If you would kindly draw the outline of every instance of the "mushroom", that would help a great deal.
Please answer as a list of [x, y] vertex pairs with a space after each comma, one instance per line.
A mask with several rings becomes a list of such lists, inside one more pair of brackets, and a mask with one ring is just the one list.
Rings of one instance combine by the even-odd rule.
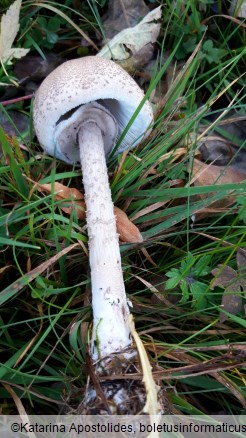
[[[36, 94], [34, 104], [34, 127], [39, 141], [45, 152], [68, 163], [81, 163], [85, 196], [91, 278], [93, 318], [93, 324], [91, 344], [91, 355], [94, 360], [104, 358], [116, 352], [120, 352], [131, 345], [131, 337], [129, 323], [129, 309], [124, 286], [118, 235], [116, 231], [116, 222], [107, 171], [106, 158], [115, 147], [117, 141], [144, 98], [144, 94], [137, 84], [123, 69], [113, 62], [100, 57], [89, 56], [84, 58], [67, 61], [50, 73], [42, 83]], [[150, 105], [147, 100], [141, 107], [135, 119], [129, 128], [116, 153], [121, 152], [127, 148], [136, 146], [150, 130], [150, 125], [153, 120], [153, 113]]]

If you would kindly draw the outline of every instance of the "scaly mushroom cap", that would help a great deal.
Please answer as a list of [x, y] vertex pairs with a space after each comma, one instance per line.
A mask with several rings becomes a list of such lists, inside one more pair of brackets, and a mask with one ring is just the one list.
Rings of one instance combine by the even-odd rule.
[[[74, 154], [70, 157], [62, 152], [59, 145], [55, 140], [57, 128], [60, 122], [65, 119], [81, 106], [96, 101], [108, 110], [116, 120], [118, 124], [118, 139], [135, 111], [144, 97], [143, 92], [132, 78], [123, 69], [113, 62], [100, 57], [92, 56], [88, 56], [83, 58], [67, 61], [54, 70], [42, 83], [35, 96], [34, 109], [34, 127], [40, 144], [47, 153], [67, 162], [73, 162], [74, 158]], [[135, 120], [129, 129], [117, 152], [121, 152], [125, 149], [135, 147], [142, 139], [153, 119], [153, 115], [152, 108], [147, 100]], [[106, 147], [106, 153], [110, 152]], [[114, 148], [114, 144], [109, 148]]]

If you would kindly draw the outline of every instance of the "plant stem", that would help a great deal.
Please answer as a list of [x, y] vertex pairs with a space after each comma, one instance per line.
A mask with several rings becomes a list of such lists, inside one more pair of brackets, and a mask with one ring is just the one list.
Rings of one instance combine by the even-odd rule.
[[32, 99], [34, 97], [34, 93], [31, 93], [33, 94], [23, 96], [21, 97], [15, 98], [0, 102], [1, 105], [5, 106], [19, 102], [25, 100]]
[[89, 241], [89, 254], [91, 273], [92, 301], [93, 311], [93, 327], [91, 347], [91, 354], [93, 359], [101, 358], [122, 350], [131, 344], [130, 328], [128, 321], [129, 312], [124, 285], [119, 246], [119, 239], [116, 229], [116, 222], [108, 177], [103, 140], [101, 131], [95, 122], [90, 121], [84, 124], [79, 131], [78, 136], [85, 194], [87, 225]]

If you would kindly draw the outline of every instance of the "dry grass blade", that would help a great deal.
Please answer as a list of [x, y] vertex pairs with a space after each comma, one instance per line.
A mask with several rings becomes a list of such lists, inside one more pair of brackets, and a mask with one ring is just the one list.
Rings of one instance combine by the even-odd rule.
[[[239, 391], [238, 387], [227, 377], [218, 373], [216, 373], [216, 380], [225, 386], [239, 401], [244, 409], [246, 409], [246, 403], [245, 398], [241, 391]], [[244, 368], [246, 365], [246, 363], [244, 363]]]
[[222, 14], [216, 14], [218, 15], [213, 15], [209, 17], [208, 17], [202, 21], [202, 24], [205, 24], [213, 18], [215, 19], [216, 18], [220, 17], [225, 18], [229, 20], [230, 20], [236, 24], [241, 27], [246, 28], [246, 24], [242, 21], [234, 17], [228, 15]]
[[169, 201], [168, 199], [167, 201], [159, 202], [153, 204], [145, 208], [138, 212], [130, 219], [135, 220], [138, 218], [148, 214], [162, 207], [168, 203]]
[[[155, 169], [158, 165], [167, 160], [169, 160], [169, 165], [172, 164], [183, 157], [187, 155], [187, 148], [177, 148], [177, 149], [164, 154], [158, 158], [154, 164], [150, 167], [148, 169], [143, 175], [143, 179], [147, 178], [148, 175], [157, 173]], [[192, 145], [193, 144], [187, 144], [188, 147]]]
[[141, 251], [145, 257], [152, 266], [156, 267], [157, 265], [151, 257], [149, 253], [146, 248], [142, 247], [144, 248], [141, 248]]
[[9, 394], [10, 394], [14, 401], [17, 408], [18, 412], [20, 416], [25, 415], [26, 415], [26, 411], [20, 399], [16, 394], [9, 384], [6, 383], [2, 383], [3, 386]]
[[153, 378], [152, 372], [152, 368], [149, 361], [146, 351], [140, 338], [136, 331], [132, 315], [129, 315], [131, 333], [133, 337], [137, 347], [140, 359], [143, 372], [143, 380], [146, 390], [146, 403], [143, 411], [148, 414], [152, 416], [157, 416], [159, 413], [159, 407], [157, 393], [158, 392], [157, 387]]
[[6, 272], [14, 266], [12, 265], [7, 265], [5, 266], [0, 268], [0, 279], [2, 279]]
[[[246, 402], [242, 392], [239, 389], [231, 380], [220, 373], [222, 371], [239, 368], [244, 368], [246, 364], [245, 359], [245, 353], [232, 355], [232, 353], [215, 358], [205, 362], [201, 362], [190, 355], [181, 351], [177, 355], [173, 350], [171, 353], [165, 352], [166, 356], [175, 361], [184, 363], [185, 362], [191, 365], [182, 366], [176, 369], [162, 370], [160, 378], [166, 379], [167, 373], [169, 378], [181, 379], [189, 377], [208, 374], [214, 378], [219, 382], [237, 398], [245, 410], [246, 408]], [[153, 347], [150, 343], [147, 348], [152, 351]], [[174, 373], [179, 373], [179, 376], [173, 376]]]
[[[6, 383], [2, 383], [2, 384], [7, 391], [11, 396], [13, 399], [19, 414], [24, 424], [28, 423], [29, 425], [29, 421], [28, 416], [24, 407], [20, 399], [10, 385]], [[36, 438], [35, 434], [33, 432], [29, 432], [28, 434], [29, 438]]]
[[[227, 350], [228, 354], [233, 350], [233, 352], [239, 352], [237, 353], [245, 352], [246, 354], [246, 345], [242, 343], [243, 344], [238, 343], [240, 344], [225, 345], [217, 345], [213, 346], [207, 345], [209, 346], [200, 346], [202, 347], [189, 345], [186, 344], [186, 346], [189, 350], [196, 351], [220, 351]], [[180, 351], [179, 349], [173, 351]]]

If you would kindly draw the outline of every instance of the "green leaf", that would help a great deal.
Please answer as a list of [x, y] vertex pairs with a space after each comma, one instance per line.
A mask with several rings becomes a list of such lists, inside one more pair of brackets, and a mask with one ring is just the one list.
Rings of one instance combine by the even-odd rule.
[[206, 306], [206, 301], [205, 294], [208, 289], [207, 285], [201, 282], [197, 281], [196, 281], [192, 283], [191, 282], [190, 289], [192, 294], [193, 300], [192, 307], [198, 309], [204, 309]]
[[82, 349], [83, 346], [81, 340], [81, 334], [80, 332], [82, 320], [79, 320], [72, 325], [69, 335], [69, 341], [72, 348], [75, 353], [77, 358], [82, 362], [84, 362], [84, 357], [81, 355], [83, 354], [84, 356], [85, 352], [84, 349]]
[[226, 50], [225, 49], [221, 49], [215, 48], [212, 40], [208, 40], [204, 42], [203, 46], [203, 50], [205, 53], [206, 58], [209, 63], [216, 62], [214, 63], [219, 63], [222, 56], [223, 56], [226, 54]]
[[204, 276], [209, 274], [211, 269], [208, 264], [210, 260], [210, 256], [205, 256], [207, 255], [203, 256], [196, 262], [195, 268], [195, 272], [197, 276]]
[[171, 269], [171, 270], [166, 273], [166, 276], [170, 278], [173, 278], [179, 276], [180, 278], [180, 271], [178, 269], [174, 268]]
[[180, 281], [180, 286], [182, 293], [182, 299], [180, 300], [180, 304], [182, 304], [186, 303], [189, 299], [189, 292], [187, 283], [184, 279]]
[[180, 280], [180, 275], [179, 277], [175, 276], [174, 278], [170, 278], [170, 279], [166, 281], [166, 289], [169, 290], [174, 288], [178, 285]]
[[196, 38], [190, 38], [185, 42], [183, 44], [183, 48], [186, 54], [193, 52], [194, 48], [195, 49], [197, 41], [196, 42]]
[[213, 50], [213, 41], [211, 40], [206, 40], [203, 45], [203, 50], [207, 52], [211, 52], [209, 51]]
[[1, 245], [5, 246], [7, 245], [20, 247], [25, 248], [40, 249], [40, 247], [25, 243], [25, 242], [18, 241], [10, 238], [0, 237], [0, 247]]
[[239, 206], [239, 217], [245, 224], [246, 222], [246, 197], [243, 195], [237, 197], [237, 202]]
[[196, 258], [189, 252], [188, 251], [186, 258], [181, 261], [181, 266], [180, 270], [185, 274], [187, 274], [187, 271], [191, 269], [191, 268], [194, 264], [196, 260]]
[[51, 32], [58, 32], [60, 29], [61, 24], [61, 20], [57, 17], [55, 16], [50, 18], [47, 25], [47, 29]]
[[49, 31], [48, 30], [46, 34], [47, 36], [47, 41], [52, 44], [55, 44], [58, 40], [59, 38], [57, 34], [53, 32]]

